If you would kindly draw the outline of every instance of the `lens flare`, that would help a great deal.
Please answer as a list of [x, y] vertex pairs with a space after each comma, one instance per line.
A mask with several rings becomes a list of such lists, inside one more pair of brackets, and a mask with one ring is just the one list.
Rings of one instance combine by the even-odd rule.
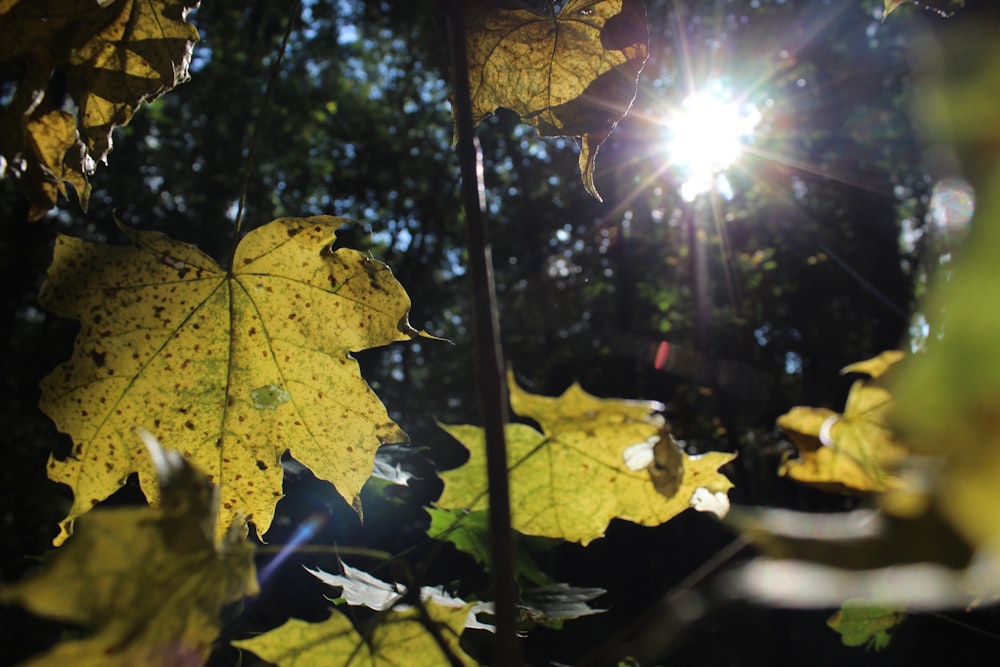
[[716, 188], [724, 192], [730, 189], [723, 172], [733, 164], [742, 153], [747, 139], [761, 120], [761, 113], [753, 104], [731, 100], [719, 86], [714, 86], [707, 91], [695, 93], [684, 99], [679, 110], [666, 121], [669, 138], [664, 145], [664, 151], [671, 167], [676, 168], [685, 180], [681, 186], [681, 196], [686, 201], [692, 201], [698, 196]]

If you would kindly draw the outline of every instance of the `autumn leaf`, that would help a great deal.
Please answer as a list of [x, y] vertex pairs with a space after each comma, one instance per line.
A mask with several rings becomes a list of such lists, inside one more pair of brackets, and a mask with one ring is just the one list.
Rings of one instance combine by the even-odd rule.
[[884, 0], [883, 20], [902, 5], [909, 3], [913, 4], [942, 16], [949, 17], [956, 11], [964, 7], [965, 0]]
[[75, 443], [67, 460], [49, 459], [49, 477], [72, 487], [75, 501], [55, 541], [58, 545], [71, 534], [73, 520], [118, 488], [135, 471], [148, 498], [157, 500], [152, 468], [129, 434], [135, 425], [144, 425], [166, 445], [178, 450], [220, 487], [224, 526], [243, 518], [255, 523], [260, 534], [267, 532], [282, 488], [281, 454], [288, 451], [360, 511], [359, 491], [371, 474], [378, 445], [407, 439], [362, 378], [351, 352], [419, 336], [406, 320], [410, 301], [387, 266], [355, 250], [330, 248], [343, 218], [282, 218], [251, 232], [239, 243], [232, 270], [227, 273], [199, 250], [156, 233], [125, 230], [137, 247], [113, 247], [61, 236], [39, 301], [53, 312], [82, 322], [72, 358], [43, 380], [40, 406]]
[[[86, 208], [90, 190], [86, 178], [110, 152], [112, 128], [127, 124], [141, 103], [150, 101], [187, 79], [193, 44], [199, 38], [196, 29], [185, 21], [188, 12], [198, 4], [197, 0], [114, 0], [110, 2], [81, 2], [77, 0], [34, 0], [30, 2], [8, 2], [0, 5], [0, 63], [15, 62], [24, 69], [16, 91], [0, 119], [0, 177], [8, 171], [18, 179], [31, 204], [29, 218], [38, 219], [56, 203], [58, 194], [66, 195], [65, 183], [73, 185], [82, 208]], [[57, 73], [65, 78], [73, 114], [67, 113], [66, 100], [52, 96], [49, 82]]]
[[433, 623], [438, 636], [450, 653], [460, 664], [472, 666], [477, 665], [457, 644], [468, 612], [468, 607], [448, 608], [429, 601], [423, 604], [427, 614], [426, 621], [417, 609], [387, 611], [380, 615], [374, 628], [364, 638], [343, 614], [334, 611], [327, 620], [315, 623], [291, 619], [281, 626], [257, 637], [233, 642], [234, 646], [250, 651], [262, 659], [281, 667], [352, 667], [393, 667], [399, 665], [412, 665], [416, 667], [449, 667], [454, 664], [424, 623]]
[[600, 146], [628, 111], [635, 96], [637, 79], [648, 54], [648, 34], [644, 9], [638, 0], [569, 0], [556, 15], [539, 13], [530, 9], [510, 9], [492, 5], [486, 8], [470, 2], [467, 24], [467, 43], [474, 124], [501, 107], [516, 111], [523, 121], [536, 127], [541, 136], [577, 136], [581, 137], [580, 168], [584, 185], [589, 193], [600, 200], [593, 179], [595, 160]]
[[[595, 398], [574, 384], [560, 397], [535, 396], [520, 389], [510, 376], [511, 404], [515, 413], [538, 421], [542, 433], [527, 424], [511, 424], [506, 427], [513, 529], [526, 534], [553, 537], [586, 544], [602, 536], [611, 519], [620, 518], [644, 525], [659, 525], [692, 506], [692, 499], [699, 487], [723, 495], [733, 484], [716, 469], [735, 458], [735, 454], [713, 452], [691, 457], [681, 451], [683, 471], [675, 492], [669, 498], [656, 490], [648, 467], [656, 464], [650, 459], [646, 467], [628, 466], [624, 454], [630, 447], [657, 439], [664, 424], [653, 412], [660, 407], [658, 403]], [[441, 427], [470, 450], [470, 459], [463, 467], [441, 473], [445, 490], [435, 505], [441, 509], [485, 510], [488, 506], [484, 432], [480, 427], [462, 425]]]
[[[797, 407], [778, 418], [777, 423], [792, 439], [798, 450], [798, 457], [781, 463], [779, 474], [829, 490], [864, 492], [883, 492], [891, 488], [899, 488], [903, 483], [893, 474], [893, 468], [910, 453], [896, 438], [888, 423], [888, 415], [892, 405], [892, 396], [886, 388], [873, 381], [857, 380], [851, 388], [842, 415], [824, 408]], [[842, 372], [867, 373], [875, 380], [904, 357], [900, 351], [888, 351], [872, 359], [847, 366]]]
[[862, 646], [879, 651], [887, 647], [891, 639], [888, 630], [900, 624], [905, 618], [905, 608], [901, 606], [873, 604], [863, 600], [853, 599], [844, 602], [840, 610], [828, 619], [827, 625], [841, 635], [842, 643], [847, 646]]
[[220, 610], [224, 605], [258, 592], [252, 549], [237, 532], [231, 532], [217, 547], [215, 540], [218, 501], [206, 477], [174, 452], [160, 452], [157, 469], [162, 481], [160, 506], [98, 509], [81, 519], [76, 534], [33, 577], [0, 589], [0, 602], [21, 604], [38, 615], [92, 628], [94, 633], [84, 638], [64, 641], [29, 662], [28, 666], [121, 667], [136, 665], [171, 667], [183, 664], [203, 664], [220, 630]]

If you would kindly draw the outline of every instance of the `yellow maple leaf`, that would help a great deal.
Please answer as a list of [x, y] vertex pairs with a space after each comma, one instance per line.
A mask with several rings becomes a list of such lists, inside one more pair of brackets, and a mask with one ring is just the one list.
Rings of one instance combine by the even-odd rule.
[[486, 8], [470, 3], [467, 36], [470, 81], [474, 124], [501, 107], [513, 110], [526, 122], [535, 126], [541, 136], [580, 136], [582, 140], [579, 162], [584, 185], [589, 193], [600, 199], [593, 181], [594, 165], [598, 149], [630, 107], [636, 91], [636, 81], [648, 54], [648, 34], [644, 10], [638, 0], [569, 0], [554, 17], [528, 9]]
[[[704, 488], [711, 494], [725, 494], [733, 484], [716, 470], [735, 458], [735, 454], [712, 452], [692, 457], [678, 450], [682, 458], [682, 475], [670, 485], [674, 493], [668, 497], [657, 488], [649, 468], [656, 465], [652, 453], [642, 465], [630, 465], [626, 460], [626, 450], [649, 443], [650, 451], [661, 436], [662, 420], [651, 413], [660, 407], [656, 402], [601, 399], [588, 394], [575, 383], [560, 397], [537, 396], [521, 390], [511, 377], [511, 404], [514, 412], [539, 422], [543, 433], [526, 424], [511, 424], [506, 427], [513, 529], [526, 534], [553, 537], [586, 544], [602, 536], [612, 518], [620, 518], [644, 525], [659, 525], [696, 504], [695, 493]], [[482, 510], [488, 508], [484, 431], [479, 427], [461, 425], [441, 427], [470, 450], [471, 458], [463, 467], [441, 473], [445, 490], [435, 505], [443, 509]]]
[[[32, 2], [0, 2], [0, 63], [13, 61], [24, 67], [17, 89], [0, 120], [3, 131], [0, 154], [31, 201], [30, 218], [37, 219], [55, 204], [57, 192], [65, 195], [63, 182], [72, 182], [82, 208], [86, 210], [89, 191], [86, 178], [110, 152], [112, 128], [127, 124], [141, 103], [150, 101], [188, 79], [188, 68], [198, 31], [185, 20], [188, 12], [198, 4], [197, 0], [116, 0], [109, 2], [70, 0], [32, 0]], [[59, 108], [63, 100], [47, 99], [47, 88], [55, 70], [65, 74], [68, 92], [76, 107], [76, 117], [66, 132], [64, 117], [73, 117]]]
[[21, 604], [35, 614], [93, 628], [94, 633], [84, 638], [64, 641], [27, 663], [27, 667], [108, 667], [141, 665], [155, 667], [203, 664], [220, 630], [220, 610], [225, 604], [258, 593], [252, 547], [237, 533], [230, 533], [217, 547], [214, 536], [218, 502], [206, 477], [174, 453], [166, 453], [168, 465], [157, 467], [163, 482], [161, 506], [99, 509], [82, 518], [76, 535], [34, 576], [8, 586], [0, 584], [0, 602]]
[[239, 245], [229, 273], [193, 246], [174, 241], [158, 233], [125, 230], [138, 247], [113, 247], [62, 236], [57, 239], [54, 258], [39, 300], [53, 312], [82, 321], [72, 357], [43, 380], [40, 407], [75, 441], [67, 460], [49, 460], [49, 478], [70, 485], [76, 497], [55, 544], [71, 534], [73, 520], [118, 488], [132, 471], [137, 473], [148, 498], [157, 501], [152, 467], [130, 437], [133, 426], [142, 425], [205, 472], [219, 488], [223, 511], [222, 530], [238, 518], [253, 521], [261, 535], [268, 530], [282, 487], [281, 455], [287, 450], [360, 510], [358, 493], [371, 474], [378, 445], [407, 439], [362, 378], [351, 352], [420, 336], [407, 322], [410, 299], [385, 265], [351, 249], [330, 250], [336, 231], [346, 220], [332, 217], [278, 219], [248, 234]]
[[259, 657], [280, 667], [348, 667], [352, 666], [387, 667], [406, 665], [417, 667], [449, 667], [454, 664], [424, 623], [431, 622], [435, 624], [438, 636], [461, 665], [477, 665], [459, 646], [458, 639], [464, 628], [470, 605], [454, 608], [444, 607], [427, 600], [423, 605], [427, 612], [427, 620], [415, 608], [403, 611], [394, 609], [382, 614], [367, 640], [358, 633], [345, 615], [334, 611], [328, 619], [315, 624], [293, 618], [281, 626], [257, 637], [232, 642], [234, 646], [251, 651]]
[[[893, 475], [892, 467], [908, 455], [909, 451], [898, 442], [888, 423], [888, 414], [892, 404], [892, 396], [887, 389], [871, 381], [858, 380], [851, 387], [842, 415], [825, 408], [796, 407], [777, 419], [777, 423], [792, 439], [798, 450], [798, 457], [784, 461], [778, 473], [806, 483], [836, 491], [881, 492], [900, 487], [902, 482]], [[842, 372], [868, 373], [874, 381], [904, 356], [900, 351], [888, 351], [874, 358], [845, 367]]]

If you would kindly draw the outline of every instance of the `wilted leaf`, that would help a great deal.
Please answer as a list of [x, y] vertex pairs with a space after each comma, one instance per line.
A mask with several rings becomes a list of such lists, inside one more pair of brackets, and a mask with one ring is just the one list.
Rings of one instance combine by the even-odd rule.
[[[651, 413], [659, 407], [658, 403], [595, 398], [574, 384], [559, 398], [536, 396], [519, 389], [511, 376], [511, 403], [515, 413], [534, 419], [542, 426], [543, 433], [525, 424], [511, 424], [506, 427], [513, 529], [526, 534], [554, 537], [586, 544], [602, 535], [611, 519], [620, 518], [644, 525], [659, 525], [692, 506], [691, 499], [697, 488], [704, 487], [714, 493], [727, 491], [733, 484], [716, 470], [734, 458], [735, 454], [712, 452], [699, 456], [683, 455], [683, 476], [674, 495], [667, 497], [657, 491], [647, 467], [632, 471], [623, 458], [627, 448], [659, 437], [663, 422]], [[435, 505], [444, 509], [484, 510], [488, 507], [484, 435], [481, 428], [470, 426], [445, 426], [441, 427], [470, 450], [470, 460], [463, 467], [441, 473], [445, 490]]]
[[522, 614], [533, 622], [555, 627], [559, 627], [563, 621], [606, 612], [606, 609], [593, 608], [587, 603], [606, 593], [606, 589], [595, 587], [576, 587], [562, 582], [524, 590], [523, 597]]
[[[335, 611], [326, 621], [313, 624], [293, 618], [281, 626], [257, 637], [233, 642], [234, 646], [251, 651], [262, 659], [281, 667], [395, 667], [399, 665], [411, 665], [415, 667], [451, 667], [452, 663], [426, 626], [417, 609], [403, 611], [392, 610], [381, 615], [367, 639], [357, 632], [347, 617]], [[435, 623], [440, 637], [452, 655], [463, 665], [475, 666], [475, 662], [461, 650], [458, 642], [468, 610], [464, 607], [454, 608], [443, 607], [427, 601], [424, 605], [431, 622]]]
[[858, 646], [865, 645], [866, 649], [873, 649], [879, 651], [887, 647], [891, 639], [887, 630], [901, 623], [905, 618], [905, 608], [892, 605], [881, 605], [855, 599], [844, 602], [841, 609], [828, 619], [827, 625], [840, 634], [844, 645], [849, 646]]
[[220, 610], [224, 605], [257, 592], [252, 547], [233, 531], [216, 547], [217, 499], [205, 477], [172, 451], [167, 465], [158, 468], [164, 474], [160, 507], [97, 509], [81, 520], [76, 535], [33, 577], [0, 590], [1, 601], [20, 603], [36, 614], [93, 628], [93, 634], [83, 639], [64, 641], [27, 664], [36, 667], [174, 666], [203, 664], [220, 630]]
[[406, 320], [410, 300], [386, 266], [354, 250], [329, 248], [343, 218], [281, 218], [248, 234], [240, 244], [230, 273], [198, 250], [157, 233], [126, 230], [138, 248], [110, 247], [61, 236], [39, 300], [53, 312], [82, 321], [72, 358], [43, 380], [40, 406], [75, 443], [69, 459], [49, 461], [49, 478], [72, 486], [76, 498], [56, 543], [69, 536], [73, 520], [118, 488], [136, 470], [147, 496], [156, 501], [152, 470], [129, 434], [140, 423], [207, 473], [220, 490], [225, 526], [238, 516], [253, 521], [262, 535], [268, 529], [282, 488], [281, 455], [287, 450], [320, 478], [332, 482], [345, 499], [359, 509], [358, 491], [371, 474], [376, 450], [381, 443], [404, 441], [405, 436], [361, 377], [351, 352], [417, 336]]
[[[340, 561], [345, 574], [341, 575], [331, 574], [319, 569], [314, 570], [306, 568], [308, 572], [327, 585], [344, 589], [341, 596], [347, 604], [353, 606], [364, 606], [380, 612], [392, 608], [398, 611], [409, 609], [409, 605], [399, 604], [407, 592], [407, 587], [402, 584], [385, 582], [362, 570], [352, 567]], [[481, 611], [493, 613], [493, 602], [469, 603], [448, 594], [440, 587], [423, 586], [420, 590], [420, 599], [425, 602], [432, 602], [443, 607], [466, 609], [468, 613], [465, 625], [467, 629], [482, 629], [495, 632], [494, 626], [480, 623], [475, 616]]]
[[584, 185], [589, 193], [600, 199], [593, 182], [594, 164], [599, 147], [630, 108], [636, 92], [636, 82], [648, 52], [648, 34], [644, 9], [638, 0], [569, 0], [555, 16], [526, 9], [509, 9], [491, 5], [485, 9], [476, 3], [470, 3], [467, 36], [473, 116], [475, 124], [501, 107], [513, 110], [526, 122], [535, 126], [541, 136], [581, 136], [580, 167]]
[[[887, 389], [873, 381], [858, 380], [851, 386], [843, 415], [824, 408], [795, 407], [777, 420], [778, 425], [791, 437], [799, 452], [798, 458], [785, 460], [778, 473], [809, 484], [838, 491], [879, 492], [900, 487], [902, 483], [894, 474], [893, 467], [909, 454], [897, 440], [887, 421], [893, 398]], [[869, 360], [847, 366], [842, 372], [864, 372], [877, 378], [902, 357], [901, 353], [890, 351]]]
[[[3, 131], [0, 155], [31, 201], [31, 217], [36, 220], [55, 204], [57, 193], [65, 195], [64, 182], [73, 184], [82, 208], [86, 209], [89, 190], [86, 178], [110, 150], [113, 127], [127, 124], [141, 103], [150, 101], [188, 79], [188, 67], [197, 30], [185, 21], [187, 13], [198, 4], [197, 0], [116, 0], [109, 2], [70, 0], [33, 0], [29, 2], [9, 2], [0, 6], [0, 63], [16, 60], [25, 69], [16, 91], [0, 120]], [[56, 72], [65, 77], [67, 90], [75, 106], [76, 119], [64, 111], [65, 100], [51, 97], [49, 83]]]

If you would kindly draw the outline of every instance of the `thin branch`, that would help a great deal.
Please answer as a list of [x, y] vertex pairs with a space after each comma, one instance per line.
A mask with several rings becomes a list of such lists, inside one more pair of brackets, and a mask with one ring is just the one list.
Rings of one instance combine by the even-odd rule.
[[503, 667], [518, 667], [522, 664], [517, 636], [516, 608], [517, 594], [514, 569], [515, 555], [511, 521], [504, 426], [507, 420], [507, 391], [502, 353], [499, 342], [499, 328], [490, 252], [486, 239], [485, 218], [485, 194], [482, 178], [482, 157], [476, 140], [472, 116], [465, 21], [466, 1], [451, 0], [448, 16], [453, 84], [453, 104], [457, 138], [456, 148], [462, 177], [461, 194], [467, 221], [467, 243], [473, 295], [479, 403], [485, 432], [489, 502], [489, 522], [495, 593], [496, 651], [493, 664]]
[[270, 100], [271, 94], [280, 71], [294, 25], [301, 13], [301, 0], [296, 0], [290, 12], [284, 35], [276, 58], [272, 65], [268, 81], [265, 87], [263, 98], [254, 123], [247, 155], [245, 162], [237, 210], [234, 223], [232, 250], [230, 258], [234, 257], [240, 238], [240, 234], [252, 170], [263, 117]]

